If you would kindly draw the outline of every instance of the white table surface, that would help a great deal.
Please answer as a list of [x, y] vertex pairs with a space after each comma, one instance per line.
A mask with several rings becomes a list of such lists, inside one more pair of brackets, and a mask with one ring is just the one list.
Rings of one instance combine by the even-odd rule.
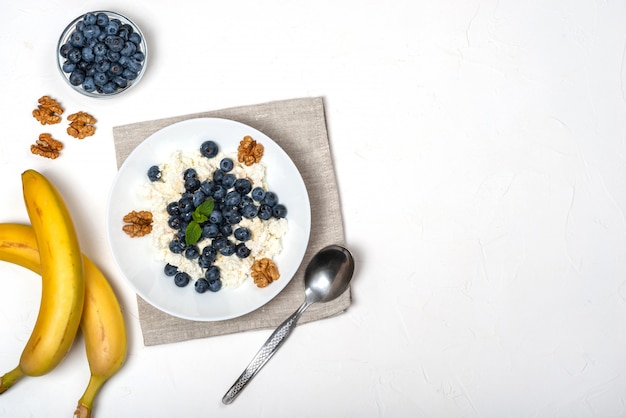
[[[7, 1], [0, 4], [0, 118], [0, 222], [27, 222], [21, 191], [20, 172], [33, 167], [49, 176], [63, 192], [79, 230], [82, 248], [109, 276], [124, 306], [130, 341], [127, 365], [105, 385], [96, 402], [94, 417], [613, 417], [626, 415], [626, 73], [626, 3], [619, 1], [461, 1], [222, 1]], [[221, 397], [271, 332], [264, 330], [153, 347], [143, 347], [134, 293], [115, 268], [105, 237], [106, 198], [116, 172], [112, 127], [128, 123], [261, 102], [311, 96], [324, 96], [333, 155], [340, 189], [347, 242], [357, 261], [352, 307], [340, 317], [299, 326], [286, 344], [231, 406], [221, 405]], [[136, 19], [147, 35], [151, 56], [148, 70], [140, 86], [117, 99], [99, 101], [79, 96], [65, 85], [55, 67], [56, 40], [64, 26], [80, 13], [105, 7]], [[44, 377], [25, 378], [0, 397], [0, 417], [70, 417], [89, 377], [81, 339], [58, 368]], [[34, 322], [39, 304], [40, 278], [22, 269], [0, 262], [0, 373], [14, 368]], [[53, 161], [30, 155], [29, 147], [43, 130], [30, 113], [44, 93], [60, 99], [67, 109], [86, 110], [98, 118], [96, 136], [81, 141], [66, 139], [62, 157]], [[62, 136], [63, 124], [49, 129]]]

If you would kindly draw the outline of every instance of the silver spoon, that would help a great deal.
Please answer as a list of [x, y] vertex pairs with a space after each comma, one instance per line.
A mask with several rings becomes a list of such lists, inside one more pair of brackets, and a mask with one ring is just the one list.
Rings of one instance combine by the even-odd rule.
[[292, 332], [303, 312], [312, 304], [318, 302], [328, 302], [340, 296], [348, 287], [354, 271], [354, 261], [349, 251], [339, 245], [330, 245], [320, 250], [311, 260], [307, 266], [304, 276], [305, 290], [305, 300], [302, 305], [275, 330], [258, 352], [244, 371], [223, 397], [222, 401], [225, 405], [232, 403], [242, 390], [274, 354]]

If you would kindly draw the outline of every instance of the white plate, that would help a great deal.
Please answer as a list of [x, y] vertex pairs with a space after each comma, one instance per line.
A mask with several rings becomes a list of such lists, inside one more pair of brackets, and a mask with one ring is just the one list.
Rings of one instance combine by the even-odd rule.
[[[239, 122], [215, 118], [199, 118], [176, 123], [157, 131], [137, 146], [121, 166], [114, 181], [109, 198], [107, 216], [107, 233], [110, 247], [115, 261], [119, 269], [137, 293], [150, 304], [167, 313], [180, 318], [202, 321], [215, 321], [235, 318], [257, 309], [271, 300], [288, 284], [300, 265], [308, 244], [311, 223], [310, 204], [304, 181], [292, 160], [276, 143], [260, 131]], [[283, 238], [283, 251], [274, 259], [281, 274], [281, 278], [264, 288], [258, 288], [249, 278], [238, 288], [224, 288], [217, 292], [197, 293], [192, 284], [182, 288], [176, 287], [171, 278], [163, 274], [164, 261], [158, 259], [158, 253], [149, 235], [139, 238], [132, 238], [122, 231], [124, 215], [133, 210], [143, 210], [150, 207], [140, 194], [140, 188], [147, 180], [147, 171], [149, 167], [167, 160], [173, 151], [198, 149], [203, 141], [214, 140], [224, 153], [236, 152], [239, 143], [245, 135], [250, 135], [265, 148], [263, 159], [267, 166], [266, 175], [268, 189], [276, 192], [287, 208], [288, 231]]]

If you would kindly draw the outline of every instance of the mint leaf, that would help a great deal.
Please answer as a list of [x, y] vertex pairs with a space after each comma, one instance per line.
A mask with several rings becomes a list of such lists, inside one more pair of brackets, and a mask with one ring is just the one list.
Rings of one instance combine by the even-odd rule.
[[192, 219], [195, 221], [199, 224], [200, 224], [207, 221], [208, 219], [208, 217], [201, 213], [199, 213], [196, 211], [195, 210], [192, 214]]
[[202, 234], [202, 229], [199, 224], [199, 223], [194, 220], [192, 220], [188, 225], [185, 231], [185, 241], [187, 245], [191, 245], [196, 243], [200, 238]]
[[211, 199], [207, 199], [199, 206], [195, 209], [194, 213], [202, 214], [208, 218], [209, 216], [212, 212], [214, 208], [214, 201]]

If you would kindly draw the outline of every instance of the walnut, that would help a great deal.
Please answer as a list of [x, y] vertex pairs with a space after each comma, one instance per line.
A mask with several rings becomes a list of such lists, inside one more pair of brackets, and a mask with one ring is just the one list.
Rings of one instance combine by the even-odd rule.
[[127, 224], [122, 227], [123, 231], [127, 233], [130, 237], [141, 237], [148, 234], [152, 231], [152, 222], [153, 220], [152, 213], [148, 211], [132, 211], [123, 217], [123, 221]]
[[262, 157], [264, 152], [264, 148], [262, 144], [257, 143], [251, 136], [246, 135], [240, 143], [238, 147], [238, 161], [245, 164], [245, 165], [249, 166], [260, 161]]
[[60, 152], [63, 148], [63, 144], [59, 141], [52, 138], [51, 134], [47, 133], [41, 133], [39, 137], [35, 144], [31, 145], [30, 149], [33, 154], [39, 155], [48, 158], [52, 159], [56, 159], [60, 154]]
[[83, 139], [87, 137], [95, 134], [95, 127], [96, 119], [91, 115], [85, 112], [79, 111], [79, 112], [69, 115], [67, 119], [71, 122], [67, 129], [67, 133], [71, 136], [79, 139]]
[[267, 258], [263, 258], [255, 261], [251, 268], [251, 275], [257, 287], [261, 288], [265, 287], [274, 281], [279, 279], [280, 275], [278, 269], [276, 265], [271, 259]]
[[41, 97], [38, 101], [38, 108], [33, 110], [32, 114], [42, 125], [51, 124], [55, 124], [60, 123], [62, 119], [60, 115], [65, 111], [61, 106], [58, 101], [46, 95]]

